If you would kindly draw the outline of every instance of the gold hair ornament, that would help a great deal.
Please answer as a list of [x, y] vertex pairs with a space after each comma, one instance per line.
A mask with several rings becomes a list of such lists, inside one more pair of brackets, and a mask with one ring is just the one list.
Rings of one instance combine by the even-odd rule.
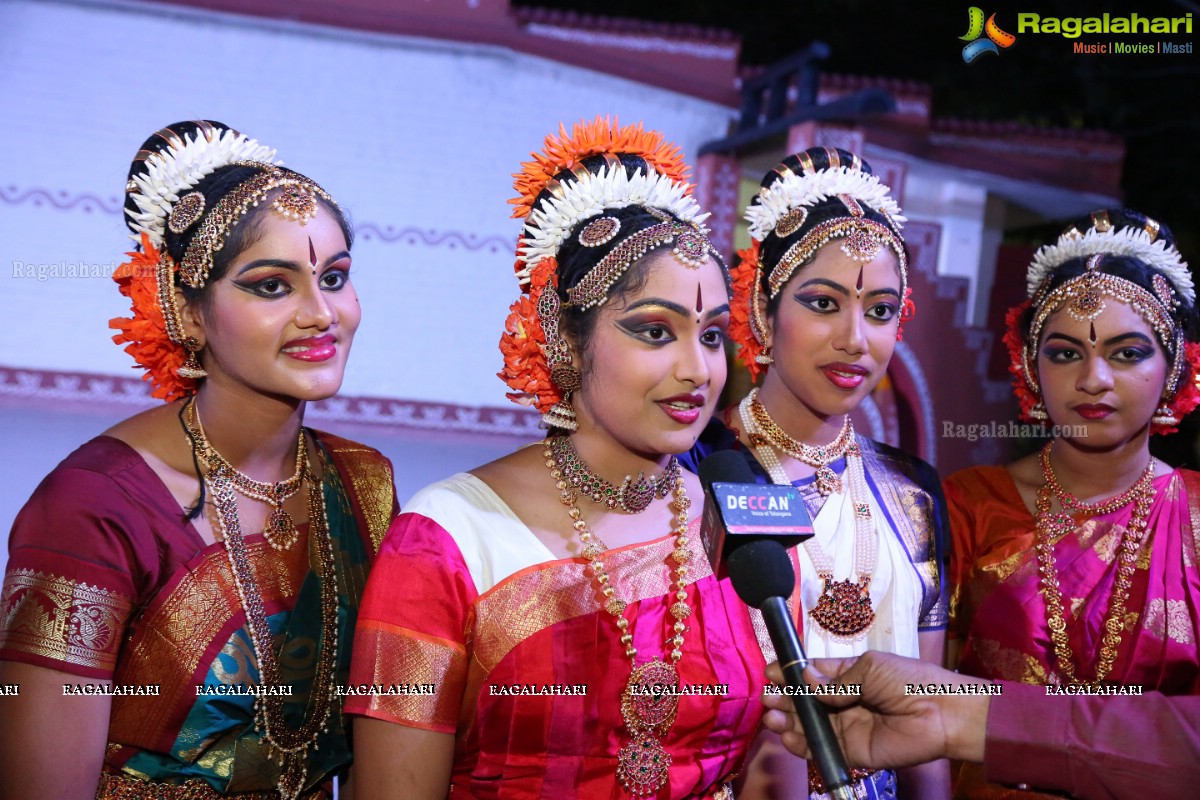
[[629, 236], [620, 242], [607, 254], [574, 286], [566, 291], [571, 305], [585, 310], [604, 303], [608, 292], [632, 264], [652, 250], [674, 242], [672, 254], [681, 264], [694, 269], [700, 268], [710, 256], [717, 252], [702, 231], [698, 228], [670, 220], [651, 226]]
[[850, 258], [861, 263], [867, 263], [877, 257], [883, 246], [888, 246], [897, 257], [901, 282], [900, 293], [902, 298], [907, 284], [907, 259], [902, 242], [897, 234], [885, 225], [865, 217], [852, 216], [832, 219], [814, 226], [808, 233], [786, 250], [768, 276], [769, 297], [773, 299], [787, 282], [798, 267], [812, 259], [820, 248], [834, 239], [845, 238], [840, 249]]
[[[188, 230], [200, 220], [199, 227], [188, 244], [178, 268], [180, 282], [192, 288], [203, 287], [212, 268], [214, 255], [221, 250], [230, 231], [253, 206], [258, 206], [272, 191], [281, 190], [271, 204], [271, 209], [285, 218], [305, 224], [316, 216], [320, 198], [336, 207], [336, 203], [328, 193], [307, 177], [258, 162], [234, 162], [235, 165], [255, 167], [261, 171], [247, 179], [223, 196], [212, 209], [205, 212], [203, 197], [198, 191], [185, 195], [172, 210], [168, 223], [176, 234]], [[156, 269], [157, 294], [168, 337], [176, 344], [184, 344], [183, 327], [176, 302], [174, 276], [177, 267], [164, 249]]]
[[1105, 297], [1127, 304], [1147, 322], [1166, 351], [1171, 363], [1162, 397], [1166, 401], [1177, 391], [1186, 358], [1184, 333], [1171, 315], [1174, 292], [1166, 279], [1156, 275], [1155, 290], [1168, 295], [1168, 301], [1129, 280], [1098, 270], [1104, 254], [1090, 255], [1084, 273], [1066, 281], [1052, 291], [1048, 291], [1048, 278], [1043, 280], [1032, 300], [1034, 311], [1028, 339], [1022, 348], [1021, 370], [1028, 387], [1040, 398], [1041, 392], [1035, 365], [1035, 352], [1046, 322], [1053, 313], [1063, 309], [1078, 322], [1093, 322], [1106, 308]]
[[[222, 249], [229, 232], [252, 206], [257, 206], [272, 190], [283, 189], [271, 204], [272, 209], [284, 217], [304, 224], [316, 216], [319, 198], [336, 205], [331, 196], [312, 180], [304, 176], [267, 166], [263, 171], [249, 178], [224, 195], [214, 208], [205, 216], [201, 225], [188, 245], [180, 264], [180, 280], [193, 288], [203, 287], [212, 267], [213, 256]], [[256, 163], [234, 162], [239, 165], [252, 166], [263, 169], [264, 165]]]

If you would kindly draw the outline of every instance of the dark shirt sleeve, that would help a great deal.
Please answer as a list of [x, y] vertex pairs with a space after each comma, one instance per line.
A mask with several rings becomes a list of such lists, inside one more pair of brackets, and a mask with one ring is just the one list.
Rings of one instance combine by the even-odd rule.
[[928, 494], [931, 505], [929, 517], [929, 525], [932, 536], [929, 558], [925, 563], [923, 577], [936, 585], [936, 600], [924, 608], [918, 624], [919, 632], [946, 630], [949, 617], [949, 597], [947, 579], [947, 572], [949, 564], [949, 520], [946, 501], [939, 476], [935, 469], [925, 461], [912, 457], [916, 482]]
[[988, 780], [1010, 784], [1024, 784], [1035, 789], [1064, 791], [1084, 800], [1116, 798], [1177, 798], [1197, 796], [1200, 785], [1200, 696], [1166, 696], [1152, 691], [1140, 696], [1046, 696], [1046, 687], [1004, 682], [1002, 695], [991, 700], [986, 733], [985, 767]]
[[714, 416], [703, 431], [692, 449], [678, 456], [680, 464], [687, 469], [698, 474], [701, 462], [711, 454], [722, 451], [731, 450], [742, 454], [759, 484], [772, 482], [765, 470], [750, 451], [745, 448], [734, 433], [722, 420], [729, 412], [728, 410]]

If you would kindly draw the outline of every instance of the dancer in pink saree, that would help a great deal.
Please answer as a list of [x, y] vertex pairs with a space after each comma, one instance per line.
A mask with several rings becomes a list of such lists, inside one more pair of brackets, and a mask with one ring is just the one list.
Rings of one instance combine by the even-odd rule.
[[714, 409], [726, 376], [724, 341], [729, 319], [728, 274], [705, 236], [678, 151], [658, 134], [599, 120], [547, 139], [546, 149], [517, 176], [518, 215], [527, 217], [518, 252], [518, 276], [527, 292], [513, 305], [501, 343], [512, 398], [536, 403], [551, 434], [542, 442], [420, 490], [392, 526], [369, 579], [355, 639], [352, 678], [365, 692], [346, 701], [354, 720], [356, 798], [414, 800], [489, 798], [730, 800], [735, 777], [747, 774], [762, 708], [765, 663], [774, 658], [760, 618], [738, 599], [727, 580], [714, 577], [698, 540], [702, 489], [674, 455], [691, 449]]
[[[1007, 337], [1024, 417], [1055, 424], [1055, 437], [1041, 452], [1002, 467], [976, 467], [954, 474], [944, 482], [953, 539], [951, 570], [951, 634], [959, 641], [959, 670], [973, 675], [1049, 685], [1048, 694], [1153, 690], [1168, 694], [1200, 694], [1200, 652], [1196, 644], [1200, 607], [1200, 474], [1168, 466], [1149, 454], [1149, 435], [1169, 432], [1200, 402], [1197, 381], [1200, 345], [1195, 344], [1194, 288], [1190, 274], [1165, 227], [1135, 212], [1119, 209], [1093, 213], [1036, 254], [1027, 276], [1030, 300], [1010, 312]], [[967, 768], [956, 786], [957, 797], [1007, 797], [1012, 791], [983, 783], [980, 772]]]

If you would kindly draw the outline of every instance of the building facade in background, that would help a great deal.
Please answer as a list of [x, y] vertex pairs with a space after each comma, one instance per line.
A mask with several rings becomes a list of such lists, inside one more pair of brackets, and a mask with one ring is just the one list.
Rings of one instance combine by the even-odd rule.
[[1030, 249], [1003, 245], [1005, 230], [1073, 216], [1115, 201], [1124, 150], [1114, 137], [936, 120], [928, 87], [880, 79], [821, 74], [819, 46], [763, 70], [739, 70], [740, 41], [730, 32], [511, 8], [506, 0], [354, 0], [336, 3], [213, 0], [197, 3], [14, 0], [0, 6], [0, 96], [14, 113], [0, 132], [0, 245], [5, 263], [0, 344], [0, 523], [5, 530], [41, 477], [77, 445], [152, 402], [127, 356], [110, 343], [107, 320], [128, 311], [110, 278], [130, 243], [120, 214], [126, 169], [140, 142], [160, 126], [180, 119], [216, 118], [277, 147], [284, 162], [317, 179], [350, 211], [355, 227], [354, 278], [365, 312], [342, 394], [311, 409], [309, 423], [372, 444], [394, 459], [402, 499], [428, 481], [495, 457], [538, 437], [536, 418], [504, 400], [497, 343], [508, 305], [518, 295], [511, 264], [519, 223], [507, 216], [512, 172], [557, 124], [609, 115], [665, 131], [694, 165], [701, 203], [713, 212], [714, 239], [728, 255], [748, 243], [739, 215], [764, 173], [790, 152], [812, 145], [840, 146], [861, 153], [891, 187], [909, 219], [910, 279], [918, 309], [886, 379], [857, 421], [861, 431], [919, 454], [944, 471], [1006, 457], [1004, 440], [947, 438], [945, 426], [1007, 421], [1015, 414], [998, 340], [1004, 309], [1019, 298]]

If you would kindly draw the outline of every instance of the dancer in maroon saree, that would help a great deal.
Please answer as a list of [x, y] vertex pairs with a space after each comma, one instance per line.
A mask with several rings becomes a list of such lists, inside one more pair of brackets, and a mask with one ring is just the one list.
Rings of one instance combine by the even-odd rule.
[[132, 317], [113, 320], [117, 340], [145, 370], [161, 405], [116, 424], [72, 453], [44, 480], [14, 522], [0, 606], [0, 683], [18, 683], [20, 695], [0, 698], [0, 796], [32, 800], [327, 798], [352, 761], [338, 687], [348, 677], [350, 644], [367, 568], [396, 509], [391, 465], [377, 450], [302, 426], [306, 404], [337, 393], [361, 314], [350, 276], [350, 231], [336, 203], [314, 181], [274, 163], [274, 150], [220, 124], [202, 120], [174, 124], [150, 136], [133, 162], [126, 189], [128, 223], [140, 246], [113, 276], [133, 305]]

